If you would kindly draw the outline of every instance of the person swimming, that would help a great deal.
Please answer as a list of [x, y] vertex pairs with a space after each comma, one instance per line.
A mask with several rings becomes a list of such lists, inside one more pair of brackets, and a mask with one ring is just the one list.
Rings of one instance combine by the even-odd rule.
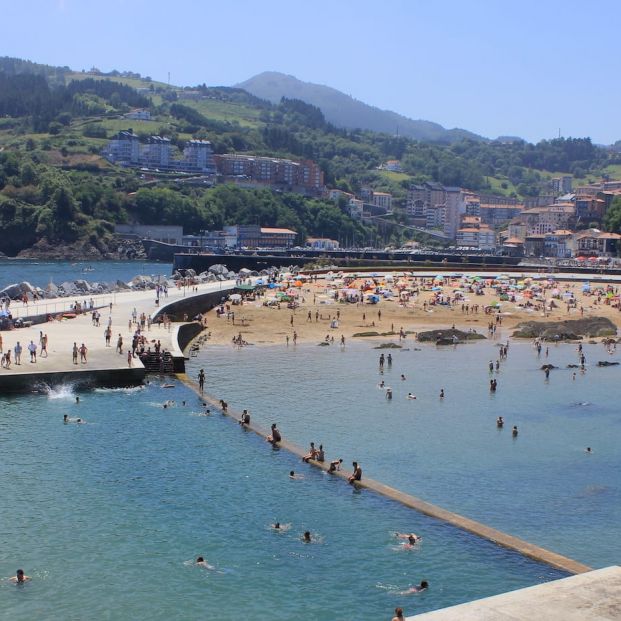
[[296, 474], [294, 470], [291, 470], [289, 474], [289, 478], [293, 480], [300, 480], [304, 478], [303, 475]]
[[310, 531], [305, 531], [302, 537], [302, 541], [306, 543], [310, 543], [312, 542], [311, 533]]
[[67, 414], [64, 414], [63, 418], [63, 422], [65, 423], [69, 423], [69, 418]]
[[587, 447], [585, 450], [585, 453], [590, 454], [592, 454], [592, 449], [591, 447]]
[[399, 593], [399, 595], [405, 595], [418, 593], [428, 589], [429, 585], [426, 580], [422, 580], [419, 585], [415, 585], [406, 590]]
[[440, 391], [439, 397], [440, 399], [444, 399], [445, 395], [443, 387]]
[[423, 538], [413, 533], [405, 533], [395, 532], [395, 536], [400, 539], [407, 539], [409, 545], [413, 545], [420, 542]]
[[27, 576], [24, 572], [23, 569], [18, 569], [15, 576], [11, 578], [10, 577], [10, 581], [16, 584], [22, 584], [26, 582], [31, 580], [31, 577]]
[[497, 421], [496, 419], [496, 424], [498, 428], [502, 428], [504, 425], [504, 420], [502, 416], [498, 416]]
[[412, 400], [416, 400], [417, 397], [411, 393], [408, 393], [407, 398], [408, 399]]
[[208, 569], [213, 570], [214, 568], [212, 565], [208, 564], [202, 556], [198, 556], [195, 562], [196, 565]]
[[512, 436], [515, 437], [519, 436], [518, 435], [518, 430], [517, 426], [513, 426], [512, 432]]
[[383, 380], [378, 384], [378, 388], [383, 389], [385, 386], [385, 381]]
[[275, 530], [280, 530], [281, 527], [279, 522], [276, 522], [270, 526]]
[[400, 377], [401, 381], [405, 381], [406, 380], [406, 376], [403, 374], [402, 373]]

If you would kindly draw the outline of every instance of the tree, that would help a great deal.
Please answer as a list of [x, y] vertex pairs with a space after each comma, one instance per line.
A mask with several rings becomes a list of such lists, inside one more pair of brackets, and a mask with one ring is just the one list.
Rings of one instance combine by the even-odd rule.
[[612, 232], [621, 233], [621, 196], [617, 196], [612, 201], [604, 217], [604, 225], [607, 231]]

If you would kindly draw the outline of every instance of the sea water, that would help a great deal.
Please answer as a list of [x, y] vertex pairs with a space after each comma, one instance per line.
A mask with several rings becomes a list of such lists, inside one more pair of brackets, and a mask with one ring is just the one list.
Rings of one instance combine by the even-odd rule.
[[[378, 343], [349, 341], [343, 349], [337, 343], [323, 348], [315, 345], [256, 347], [209, 347], [191, 361], [190, 374], [204, 366], [207, 376], [206, 389], [227, 401], [234, 409], [249, 408], [254, 421], [267, 427], [276, 421], [284, 437], [304, 446], [322, 443], [329, 459], [342, 458], [350, 469], [352, 460], [360, 461], [365, 475], [436, 504], [595, 567], [620, 563], [621, 557], [618, 535], [621, 516], [621, 415], [618, 402], [621, 366], [597, 367], [597, 361], [620, 362], [621, 356], [608, 354], [602, 344], [585, 344], [586, 372], [566, 366], [579, 364], [576, 344], [564, 344], [544, 346], [539, 356], [530, 343], [511, 342], [507, 360], [500, 363], [500, 372], [489, 373], [488, 364], [499, 359], [498, 340], [453, 347], [438, 347], [405, 341], [401, 350], [376, 350]], [[393, 363], [380, 373], [379, 354], [392, 355]], [[394, 391], [392, 401], [378, 385], [382, 380]], [[540, 366], [555, 364], [547, 381]], [[499, 385], [495, 394], [488, 389], [492, 377]], [[496, 417], [504, 416], [505, 428], [497, 429]], [[512, 438], [512, 425], [518, 425], [519, 437]], [[408, 392], [415, 394], [416, 400], [406, 399]]]
[[78, 279], [82, 279], [92, 282], [116, 283], [117, 279], [126, 282], [138, 275], [155, 275], [170, 276], [173, 264], [148, 261], [83, 261], [79, 262], [57, 261], [36, 261], [28, 259], [5, 259], [0, 261], [0, 288], [10, 284], [27, 281], [34, 286], [44, 288], [51, 282], [57, 285]]
[[[347, 483], [304, 464], [284, 450], [274, 450], [264, 440], [216, 412], [207, 417], [196, 394], [180, 384], [169, 390], [155, 377], [149, 385], [128, 390], [97, 390], [79, 393], [79, 405], [69, 384], [41, 393], [0, 398], [0, 605], [3, 618], [48, 620], [137, 619], [372, 620], [387, 618], [398, 604], [413, 614], [561, 577], [561, 573], [420, 514], [370, 492], [353, 490]], [[458, 387], [448, 382], [445, 411], [425, 414], [425, 402], [434, 398], [435, 380], [417, 389], [421, 400], [407, 413], [397, 401], [387, 405], [377, 388], [376, 351], [301, 349], [223, 351], [209, 365], [209, 386], [235, 403], [251, 407], [253, 415], [265, 421], [279, 420], [286, 435], [324, 440], [328, 453], [360, 456], [366, 471], [375, 476], [392, 473], [391, 461], [408, 480], [443, 480], [446, 469], [458, 471], [469, 460], [457, 450], [454, 466], [447, 446], [425, 473], [420, 440], [413, 441], [417, 450], [403, 452], [405, 429], [429, 425], [448, 429], [471, 410], [453, 405]], [[491, 434], [488, 445], [499, 444], [506, 455], [528, 445], [534, 421], [516, 444], [505, 434]], [[421, 534], [423, 542], [406, 552], [392, 534], [396, 530]], [[34, 580], [18, 588], [6, 580], [20, 567]], [[431, 588], [419, 595], [399, 595], [401, 591], [425, 578]], [[458, 506], [461, 497], [479, 497], [479, 486], [473, 481], [451, 501]], [[608, 452], [601, 444], [584, 467], [594, 467]], [[404, 352], [393, 370], [405, 369], [406, 356], [421, 363], [426, 357]], [[199, 568], [192, 562], [201, 554], [215, 569]], [[291, 526], [287, 532], [274, 532], [269, 525], [277, 521]], [[308, 529], [316, 542], [305, 545], [299, 538]], [[87, 422], [63, 424], [63, 413]], [[288, 479], [292, 468], [305, 476], [303, 480]], [[507, 387], [501, 381], [496, 404]], [[511, 494], [518, 497], [523, 487], [515, 485]], [[423, 497], [429, 491], [412, 485]], [[461, 437], [465, 445], [473, 438], [467, 434]], [[584, 502], [597, 502], [597, 493]]]

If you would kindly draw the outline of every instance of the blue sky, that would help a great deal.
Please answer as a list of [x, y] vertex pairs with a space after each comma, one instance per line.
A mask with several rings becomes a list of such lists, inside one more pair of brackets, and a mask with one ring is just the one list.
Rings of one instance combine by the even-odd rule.
[[129, 69], [165, 82], [170, 71], [172, 84], [232, 85], [262, 71], [275, 70], [291, 74], [303, 80], [329, 85], [368, 103], [412, 117], [435, 121], [447, 127], [462, 127], [489, 137], [515, 134], [533, 141], [557, 136], [589, 136], [600, 144], [621, 139], [618, 25], [621, 13], [619, 0], [572, 1], [444, 0], [201, 0], [0, 0], [0, 9], [4, 24], [0, 46], [0, 54], [77, 68]]

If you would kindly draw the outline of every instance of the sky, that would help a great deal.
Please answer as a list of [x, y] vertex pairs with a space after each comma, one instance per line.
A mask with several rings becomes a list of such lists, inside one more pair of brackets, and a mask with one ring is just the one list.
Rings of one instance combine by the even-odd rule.
[[304, 80], [334, 87], [366, 103], [414, 118], [438, 122], [447, 128], [460, 127], [491, 138], [501, 135], [519, 136], [533, 142], [558, 136], [591, 137], [595, 143], [609, 144], [621, 138], [618, 25], [621, 17], [621, 0], [519, 0], [241, 0], [0, 0], [3, 25], [0, 54], [77, 69], [131, 70], [164, 82], [180, 85], [233, 85], [263, 71], [280, 71]]

